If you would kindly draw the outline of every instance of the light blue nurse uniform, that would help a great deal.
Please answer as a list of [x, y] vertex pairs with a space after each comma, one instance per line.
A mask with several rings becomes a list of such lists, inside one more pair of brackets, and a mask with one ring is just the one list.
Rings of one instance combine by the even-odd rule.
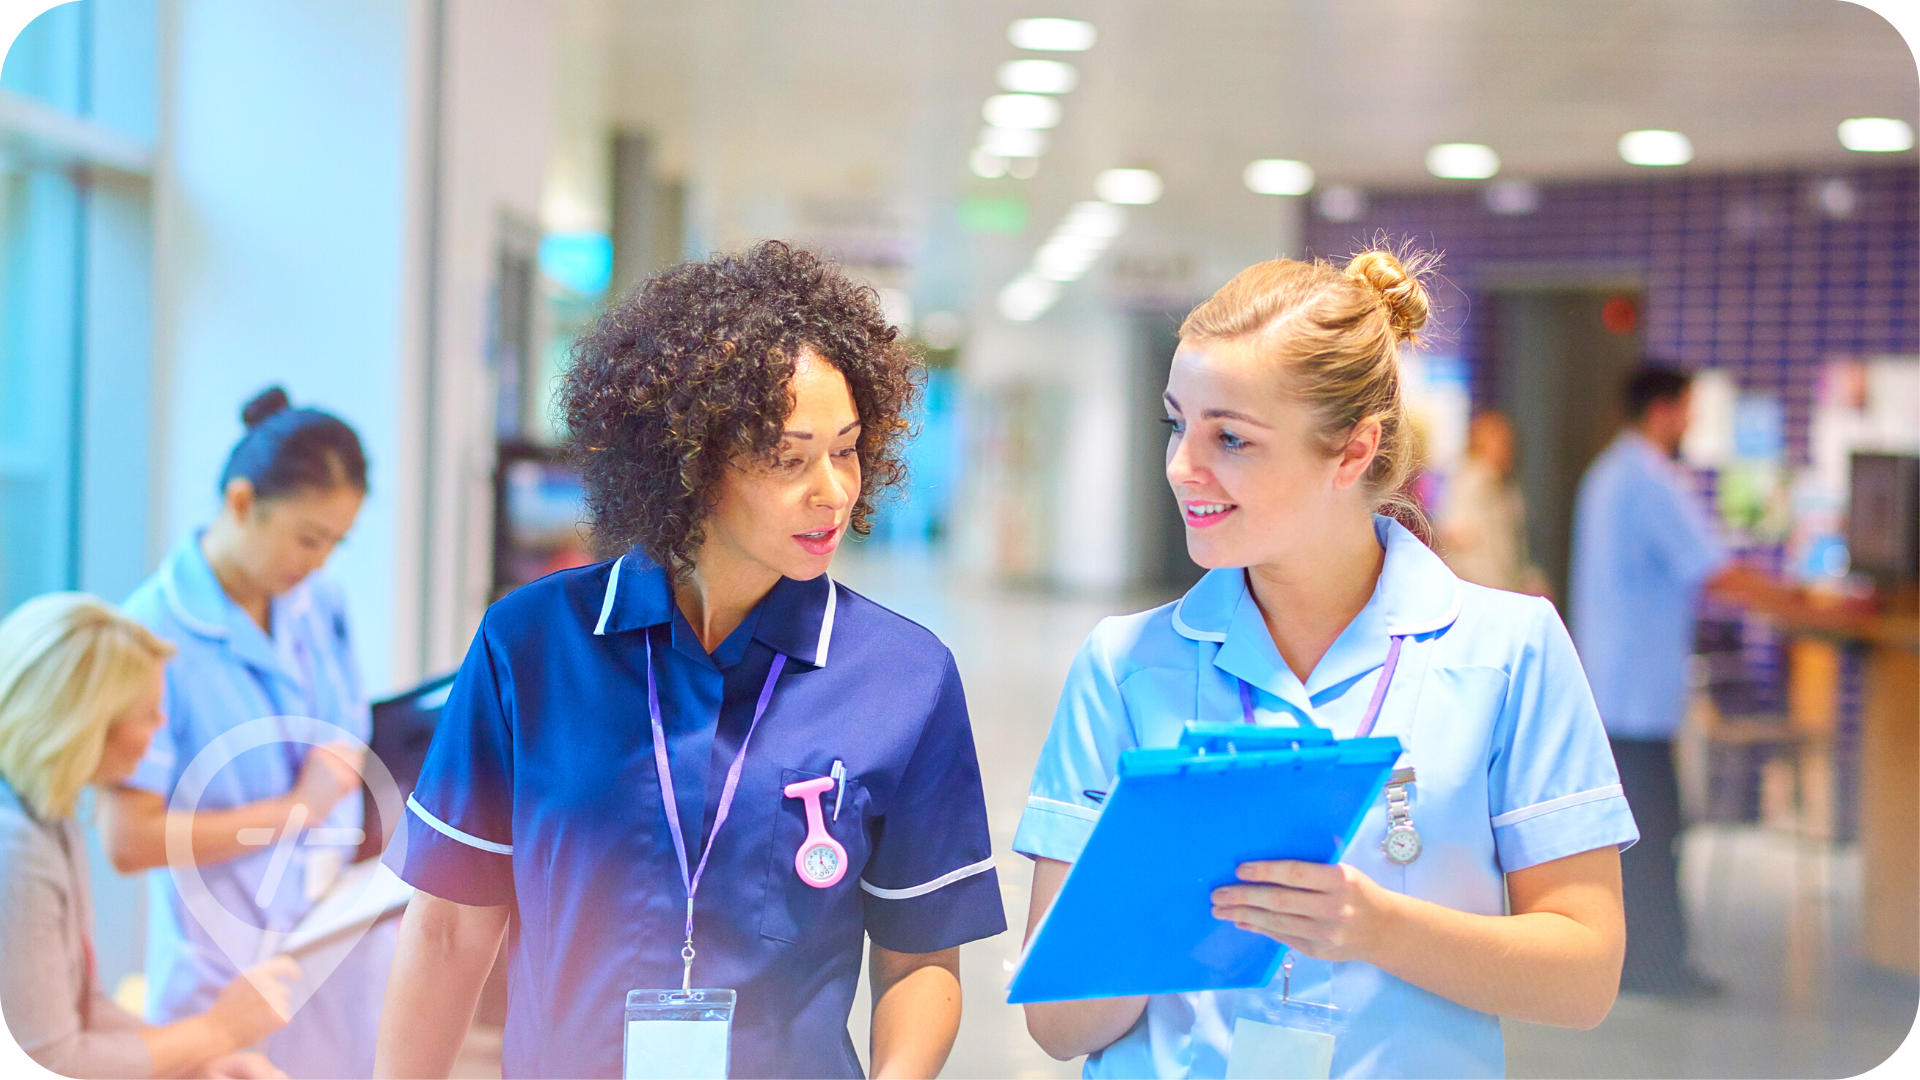
[[[1258, 724], [1319, 725], [1342, 739], [1356, 734], [1394, 635], [1407, 636], [1373, 734], [1398, 737], [1407, 749], [1398, 767], [1412, 767], [1411, 816], [1424, 841], [1424, 852], [1408, 867], [1389, 862], [1380, 847], [1387, 827], [1384, 796], [1372, 807], [1344, 859], [1389, 889], [1476, 914], [1505, 914], [1504, 873], [1638, 838], [1593, 700], [1566, 631], [1548, 601], [1462, 582], [1420, 541], [1396, 522], [1374, 518], [1385, 561], [1374, 594], [1302, 684], [1280, 657], [1240, 569], [1211, 570], [1180, 601], [1142, 613], [1102, 620], [1073, 663], [1013, 844], [1030, 856], [1074, 862], [1094, 827], [1124, 749], [1175, 746], [1187, 720], [1238, 721], [1240, 679], [1251, 685]], [[1332, 1076], [1498, 1077], [1505, 1073], [1499, 1018], [1450, 1001], [1361, 962], [1331, 963], [1294, 955], [1292, 997], [1337, 1006], [1348, 1018], [1332, 1060]], [[1153, 995], [1133, 1029], [1086, 1061], [1087, 1077], [1223, 1077], [1237, 1015], [1259, 1001], [1279, 1001], [1279, 981], [1261, 990]], [[1247, 829], [1256, 823], [1221, 821], [1210, 827]]]
[[1570, 579], [1573, 631], [1606, 727], [1616, 738], [1670, 739], [1685, 715], [1688, 658], [1693, 651], [1695, 606], [1704, 583], [1729, 561], [1701, 499], [1693, 493], [1679, 466], [1642, 435], [1630, 430], [1621, 433], [1592, 463], [1580, 486], [1576, 502]]
[[[332, 742], [330, 724], [366, 741], [371, 733], [370, 714], [353, 653], [342, 589], [319, 572], [271, 603], [271, 638], [225, 593], [200, 549], [198, 534], [180, 542], [123, 606], [128, 613], [179, 649], [165, 671], [165, 721], [127, 785], [170, 798], [183, 772], [206, 745], [227, 730], [262, 717], [280, 717], [289, 737]], [[370, 1075], [379, 1015], [397, 927], [392, 921], [373, 929], [316, 989], [296, 984], [295, 999], [310, 991], [286, 1027], [267, 1038], [264, 1052], [291, 1077], [362, 1077]], [[168, 1023], [206, 1010], [239, 969], [266, 957], [242, 954], [236, 966], [188, 911], [170, 869], [149, 871], [146, 1014], [150, 1023]], [[290, 848], [292, 857], [264, 908], [256, 900], [274, 854], [272, 847], [199, 870], [213, 896], [248, 927], [290, 930], [313, 904], [308, 894], [325, 886], [326, 865], [351, 863], [353, 848], [312, 843], [313, 834]], [[229, 808], [290, 792], [311, 745], [292, 741], [249, 750], [215, 773], [198, 804], [203, 809]], [[306, 823], [351, 832], [363, 826], [363, 802], [350, 794], [323, 820]]]

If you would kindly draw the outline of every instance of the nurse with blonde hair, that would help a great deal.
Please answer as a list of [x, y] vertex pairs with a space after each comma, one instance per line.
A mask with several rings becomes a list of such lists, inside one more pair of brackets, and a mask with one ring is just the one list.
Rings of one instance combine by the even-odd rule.
[[[1336, 737], [1397, 736], [1406, 752], [1339, 863], [1248, 861], [1233, 880], [1194, 893], [1216, 918], [1288, 946], [1285, 973], [1265, 988], [1026, 1005], [1029, 1032], [1056, 1058], [1087, 1054], [1086, 1076], [1503, 1076], [1502, 1017], [1584, 1029], [1604, 1019], [1618, 990], [1623, 943], [1619, 850], [1637, 837], [1592, 696], [1564, 626], [1548, 601], [1466, 583], [1386, 510], [1407, 505], [1401, 490], [1413, 466], [1398, 358], [1429, 317], [1420, 265], [1374, 249], [1343, 265], [1275, 259], [1246, 269], [1186, 318], [1168, 378], [1166, 475], [1182, 511], [1190, 557], [1210, 571], [1177, 603], [1100, 623], [1072, 666], [1013, 846], [1036, 860], [1028, 932], [1046, 912], [1094, 828], [1124, 750], [1176, 746], [1187, 719], [1325, 728]], [[1220, 821], [1197, 827], [1259, 831], [1260, 822]], [[1322, 1007], [1316, 1014], [1282, 1008], [1283, 1001]]]
[[299, 974], [291, 959], [277, 958], [226, 984], [206, 1011], [164, 1025], [150, 1026], [113, 1003], [100, 985], [92, 944], [92, 910], [84, 833], [74, 814], [83, 788], [116, 784], [132, 772], [162, 721], [163, 668], [175, 649], [103, 601], [78, 593], [55, 593], [28, 600], [0, 623], [0, 1010], [14, 1039], [43, 1068], [72, 1077], [284, 1076], [259, 1054], [240, 1052], [283, 1024], [289, 997], [284, 981]]

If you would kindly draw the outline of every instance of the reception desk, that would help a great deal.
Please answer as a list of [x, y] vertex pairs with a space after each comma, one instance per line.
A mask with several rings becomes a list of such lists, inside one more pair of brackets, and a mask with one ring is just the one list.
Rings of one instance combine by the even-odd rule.
[[1843, 651], [1859, 653], [1864, 663], [1860, 756], [1859, 834], [1863, 867], [1862, 955], [1877, 966], [1920, 975], [1920, 618], [1913, 614], [1910, 594], [1891, 605], [1894, 613], [1831, 609], [1812, 604], [1768, 605], [1766, 612], [1792, 639], [1789, 656], [1789, 708], [1793, 727], [1810, 734], [1831, 734], [1837, 724]]

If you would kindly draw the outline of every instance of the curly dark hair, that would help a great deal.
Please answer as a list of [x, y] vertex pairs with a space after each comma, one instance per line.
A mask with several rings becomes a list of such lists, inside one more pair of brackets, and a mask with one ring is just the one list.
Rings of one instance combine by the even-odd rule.
[[854, 283], [837, 266], [807, 251], [772, 240], [737, 252], [673, 266], [641, 285], [606, 313], [576, 341], [555, 404], [573, 460], [582, 471], [595, 548], [605, 557], [637, 548], [677, 578], [690, 571], [724, 470], [743, 456], [771, 455], [778, 447], [794, 404], [789, 386], [799, 353], [807, 349], [839, 370], [847, 380], [862, 426], [857, 448], [863, 478], [849, 528], [860, 536], [870, 532], [875, 496], [904, 484], [904, 446], [922, 381], [922, 364], [883, 315], [876, 290]]

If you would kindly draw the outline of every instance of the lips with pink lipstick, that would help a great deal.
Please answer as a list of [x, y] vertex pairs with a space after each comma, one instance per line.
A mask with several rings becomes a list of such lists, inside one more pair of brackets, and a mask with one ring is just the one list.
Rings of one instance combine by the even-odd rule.
[[1191, 528], [1200, 529], [1209, 528], [1226, 520], [1238, 508], [1235, 504], [1215, 501], [1197, 500], [1186, 500], [1181, 503], [1184, 522]]
[[818, 556], [830, 554], [837, 548], [842, 530], [840, 526], [836, 525], [808, 533], [794, 534], [793, 538], [797, 544], [810, 554]]

